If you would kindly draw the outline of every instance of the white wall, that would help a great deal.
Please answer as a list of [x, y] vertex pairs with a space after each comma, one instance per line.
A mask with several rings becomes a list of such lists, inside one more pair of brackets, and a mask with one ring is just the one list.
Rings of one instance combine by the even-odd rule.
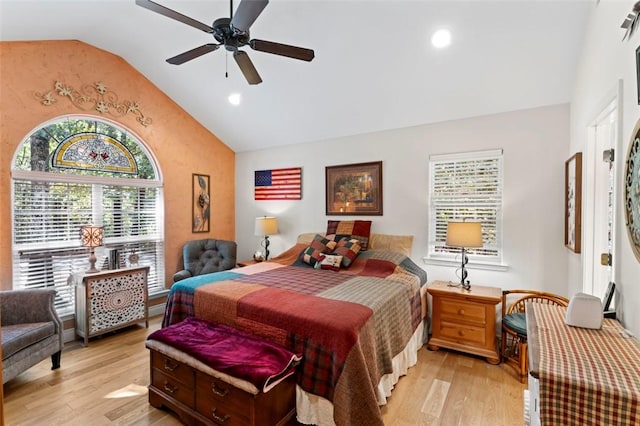
[[[635, 50], [640, 42], [640, 34], [636, 33], [630, 41], [621, 41], [624, 33], [620, 26], [625, 16], [631, 11], [634, 1], [605, 1], [594, 7], [589, 23], [576, 80], [571, 108], [571, 139], [569, 151], [565, 153], [567, 157], [574, 152], [582, 152], [586, 151], [587, 129], [605, 102], [616, 87], [618, 80], [622, 79], [623, 88], [622, 109], [619, 113], [622, 124], [621, 144], [617, 157], [618, 186], [617, 227], [615, 235], [616, 245], [614, 260], [617, 269], [615, 278], [617, 295], [619, 302], [617, 308], [619, 317], [625, 326], [640, 337], [640, 315], [634, 315], [633, 311], [640, 302], [640, 264], [632, 252], [625, 225], [623, 200], [624, 176], [624, 164], [628, 150], [630, 137], [636, 122], [640, 117], [640, 108], [637, 104]], [[573, 294], [581, 289], [584, 257], [577, 255], [570, 255], [568, 265], [569, 293]]]
[[[569, 105], [558, 105], [533, 109], [354, 136], [299, 145], [236, 154], [236, 236], [239, 259], [249, 259], [261, 240], [253, 235], [254, 218], [263, 215], [276, 215], [279, 222], [280, 234], [271, 238], [272, 253], [277, 254], [294, 244], [298, 233], [324, 231], [328, 218], [325, 214], [325, 166], [383, 160], [384, 216], [342, 216], [336, 218], [369, 219], [373, 220], [372, 233], [414, 234], [413, 260], [427, 271], [430, 279], [455, 279], [453, 267], [427, 265], [421, 260], [427, 249], [428, 215], [427, 200], [429, 155], [500, 148], [504, 149], [504, 261], [508, 266], [507, 271], [470, 270], [471, 284], [482, 284], [507, 288], [527, 288], [552, 291], [566, 296], [567, 256], [563, 238], [563, 210], [564, 164], [569, 142]], [[298, 167], [303, 167], [303, 195], [301, 201], [254, 201], [253, 196], [253, 174], [255, 170]]]

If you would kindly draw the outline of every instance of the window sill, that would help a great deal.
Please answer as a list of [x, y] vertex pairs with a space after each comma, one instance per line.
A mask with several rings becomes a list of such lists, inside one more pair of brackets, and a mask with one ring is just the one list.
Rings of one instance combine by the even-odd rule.
[[[497, 271], [505, 272], [509, 269], [508, 265], [504, 264], [485, 262], [469, 261], [465, 267], [465, 268], [470, 269]], [[433, 258], [427, 257], [423, 257], [422, 259], [425, 264], [439, 266], [456, 267], [460, 267], [460, 261]]]

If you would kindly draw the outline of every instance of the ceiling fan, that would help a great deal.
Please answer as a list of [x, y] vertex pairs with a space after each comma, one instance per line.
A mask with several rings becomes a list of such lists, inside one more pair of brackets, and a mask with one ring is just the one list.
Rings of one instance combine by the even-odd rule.
[[268, 0], [241, 0], [234, 16], [233, 13], [233, 0], [230, 0], [230, 17], [216, 19], [211, 26], [205, 24], [161, 5], [150, 0], [135, 0], [136, 4], [157, 13], [176, 20], [213, 35], [217, 43], [208, 43], [167, 59], [169, 64], [179, 65], [213, 51], [222, 46], [228, 51], [233, 52], [233, 56], [248, 83], [252, 85], [261, 83], [262, 80], [247, 53], [238, 48], [248, 45], [254, 50], [311, 62], [314, 57], [314, 50], [268, 41], [256, 39], [250, 39], [250, 27], [268, 4]]

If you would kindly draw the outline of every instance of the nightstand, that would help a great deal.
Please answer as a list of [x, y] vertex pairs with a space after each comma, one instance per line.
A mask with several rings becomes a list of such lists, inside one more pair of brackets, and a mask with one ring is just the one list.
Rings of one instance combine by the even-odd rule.
[[496, 307], [501, 301], [501, 289], [492, 287], [473, 285], [469, 291], [445, 281], [434, 281], [428, 288], [428, 292], [432, 297], [432, 334], [427, 346], [431, 350], [437, 350], [442, 347], [485, 357], [488, 363], [499, 364], [500, 360], [496, 344], [496, 321], [495, 317]]
[[243, 267], [251, 265], [258, 263], [260, 263], [253, 259], [249, 259], [251, 260], [244, 260], [236, 263], [238, 267]]

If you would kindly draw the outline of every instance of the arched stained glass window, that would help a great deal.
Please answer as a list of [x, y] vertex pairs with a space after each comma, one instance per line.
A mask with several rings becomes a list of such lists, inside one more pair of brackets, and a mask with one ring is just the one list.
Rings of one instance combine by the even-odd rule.
[[64, 117], [45, 124], [26, 137], [15, 153], [12, 170], [13, 194], [13, 288], [54, 287], [57, 291], [56, 305], [60, 314], [72, 313], [74, 308], [74, 289], [67, 283], [70, 274], [88, 270], [88, 250], [81, 245], [80, 230], [82, 225], [100, 225], [104, 227], [104, 246], [96, 249], [98, 269], [107, 269], [109, 253], [116, 249], [120, 254], [120, 266], [127, 266], [128, 254], [137, 253], [140, 265], [150, 266], [148, 285], [150, 295], [164, 291], [164, 264], [163, 193], [159, 170], [144, 144], [128, 131], [114, 124], [92, 117]]
[[86, 133], [74, 134], [58, 144], [52, 156], [52, 167], [57, 168], [68, 168], [84, 170], [91, 170], [132, 174], [137, 174], [137, 162], [129, 150], [122, 143], [110, 136], [97, 133]]

